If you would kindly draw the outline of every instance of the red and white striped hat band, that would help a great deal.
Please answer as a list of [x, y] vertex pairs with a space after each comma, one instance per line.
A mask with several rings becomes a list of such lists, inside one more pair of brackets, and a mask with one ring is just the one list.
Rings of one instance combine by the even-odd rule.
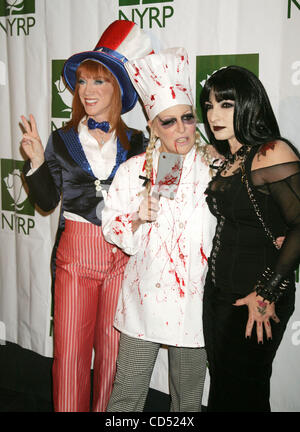
[[72, 55], [64, 64], [63, 75], [67, 84], [73, 92], [76, 84], [76, 71], [79, 65], [84, 61], [89, 59], [97, 61], [104, 65], [114, 75], [118, 82], [121, 90], [122, 102], [122, 114], [133, 108], [137, 100], [137, 96], [126, 71], [124, 65], [128, 60], [132, 60], [149, 54], [153, 51], [151, 41], [149, 36], [133, 22], [125, 20], [116, 20], [104, 31], [93, 51], [86, 51]]
[[187, 51], [183, 48], [179, 47], [177, 48], [171, 48], [164, 50], [157, 54], [152, 54], [142, 58], [127, 62], [125, 67], [137, 92], [142, 100], [149, 119], [152, 120], [161, 112], [168, 108], [179, 104], [190, 105], [194, 105], [190, 82], [189, 65]]

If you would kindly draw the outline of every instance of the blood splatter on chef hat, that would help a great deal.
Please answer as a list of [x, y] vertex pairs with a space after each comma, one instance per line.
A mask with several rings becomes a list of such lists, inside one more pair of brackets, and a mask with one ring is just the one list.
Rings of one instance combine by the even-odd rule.
[[126, 63], [125, 67], [135, 88], [143, 103], [148, 116], [149, 120], [153, 120], [158, 114], [168, 108], [179, 104], [190, 105], [194, 104], [191, 90], [188, 55], [185, 49], [180, 47], [163, 50], [159, 53], [146, 56]]

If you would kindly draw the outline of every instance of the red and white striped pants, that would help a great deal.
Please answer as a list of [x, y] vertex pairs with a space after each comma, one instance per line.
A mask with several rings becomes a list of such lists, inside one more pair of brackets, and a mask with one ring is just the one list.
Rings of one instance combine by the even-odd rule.
[[94, 347], [93, 406], [93, 411], [101, 412], [105, 411], [112, 390], [118, 350], [119, 334], [113, 327], [113, 321], [123, 274], [128, 258], [121, 250], [105, 241], [100, 227], [87, 223], [75, 222], [67, 220], [65, 228], [60, 240], [56, 258], [56, 269], [54, 307], [54, 352], [53, 375], [53, 395], [55, 411], [71, 412], [90, 411], [90, 375], [92, 352]]

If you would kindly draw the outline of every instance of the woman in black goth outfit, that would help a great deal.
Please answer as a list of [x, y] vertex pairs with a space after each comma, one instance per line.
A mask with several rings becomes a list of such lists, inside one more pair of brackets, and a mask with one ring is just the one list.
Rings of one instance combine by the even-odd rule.
[[[200, 100], [206, 132], [210, 141], [226, 158], [207, 188], [207, 199], [211, 212], [216, 216], [218, 221], [211, 254], [204, 296], [204, 331], [211, 381], [208, 405], [208, 411], [270, 411], [269, 397], [272, 363], [290, 317], [294, 311], [295, 289], [294, 271], [300, 259], [300, 164], [298, 151], [285, 139], [281, 137], [278, 125], [264, 87], [256, 76], [246, 69], [236, 66], [229, 66], [214, 73], [207, 81], [202, 91]], [[281, 249], [275, 239], [280, 236], [286, 236]]]

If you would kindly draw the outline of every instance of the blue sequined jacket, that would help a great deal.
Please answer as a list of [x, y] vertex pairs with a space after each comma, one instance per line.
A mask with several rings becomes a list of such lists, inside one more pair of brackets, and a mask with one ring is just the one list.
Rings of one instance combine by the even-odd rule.
[[[84, 152], [77, 134], [73, 128], [68, 130], [59, 129], [51, 134], [45, 152], [45, 162], [31, 175], [26, 177], [26, 181], [29, 187], [30, 195], [35, 203], [44, 211], [48, 212], [54, 209], [62, 199], [59, 228], [63, 230], [64, 226], [64, 221], [63, 212], [66, 211], [77, 214], [92, 223], [100, 226], [102, 222], [96, 212], [97, 205], [103, 200], [102, 194], [96, 193], [95, 183], [97, 179], [93, 173]], [[110, 185], [117, 169], [120, 164], [131, 157], [141, 153], [145, 151], [146, 143], [146, 139], [142, 133], [130, 128], [127, 133], [130, 143], [130, 150], [124, 150], [119, 141], [117, 141], [117, 154], [116, 163], [108, 179], [97, 181], [104, 185]], [[30, 168], [30, 161], [25, 161], [23, 172], [26, 175]]]

